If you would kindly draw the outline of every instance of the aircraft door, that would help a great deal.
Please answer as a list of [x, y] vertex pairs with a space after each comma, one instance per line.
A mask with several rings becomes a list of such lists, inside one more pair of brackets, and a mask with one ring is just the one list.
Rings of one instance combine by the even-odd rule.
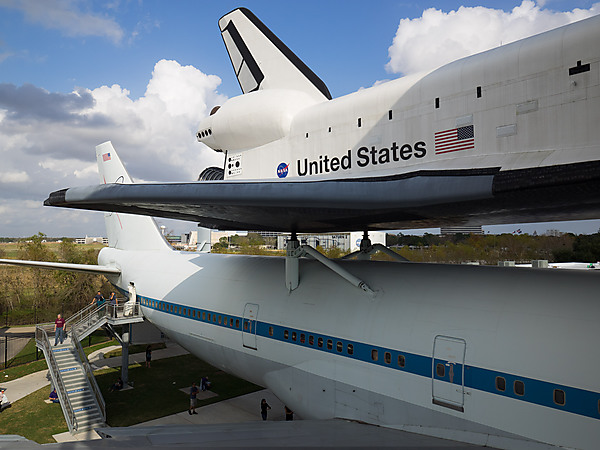
[[257, 318], [259, 306], [256, 304], [248, 303], [245, 305], [242, 323], [242, 334], [243, 346], [249, 348], [257, 350], [256, 338]]
[[466, 345], [465, 339], [437, 335], [434, 340], [432, 364], [432, 399], [434, 404], [447, 407], [464, 413], [464, 364]]

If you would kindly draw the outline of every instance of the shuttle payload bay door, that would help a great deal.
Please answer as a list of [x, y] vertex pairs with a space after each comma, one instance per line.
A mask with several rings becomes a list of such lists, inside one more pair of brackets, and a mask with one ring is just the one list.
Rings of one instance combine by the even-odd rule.
[[257, 320], [259, 306], [257, 304], [247, 303], [245, 306], [244, 310], [242, 328], [242, 334], [243, 346], [249, 348], [257, 350], [256, 336]]
[[434, 340], [432, 366], [432, 403], [462, 412], [464, 412], [464, 363], [466, 347], [466, 341], [463, 339], [437, 335]]

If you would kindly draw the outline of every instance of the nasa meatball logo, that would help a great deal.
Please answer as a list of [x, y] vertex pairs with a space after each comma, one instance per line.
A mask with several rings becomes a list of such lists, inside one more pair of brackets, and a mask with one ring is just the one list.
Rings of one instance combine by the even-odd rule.
[[277, 170], [277, 176], [280, 178], [285, 178], [288, 174], [289, 168], [289, 164], [285, 163], [282, 162], [282, 163], [278, 165]]

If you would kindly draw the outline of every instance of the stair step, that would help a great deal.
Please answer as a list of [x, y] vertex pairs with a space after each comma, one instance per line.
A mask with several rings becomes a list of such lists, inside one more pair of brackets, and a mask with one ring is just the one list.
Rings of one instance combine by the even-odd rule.
[[98, 422], [102, 423], [103, 421], [101, 416], [97, 410], [93, 411], [91, 410], [86, 410], [75, 414], [78, 424], [81, 426], [92, 423], [98, 423]]
[[72, 407], [75, 413], [77, 414], [77, 412], [92, 410], [97, 411], [97, 406], [95, 401], [91, 398], [88, 399], [76, 402], [71, 402]]
[[85, 417], [83, 416], [78, 416], [76, 415], [78, 425], [81, 427], [81, 426], [85, 426], [94, 423], [104, 423], [99, 413]]
[[72, 384], [68, 386], [65, 385], [66, 391], [66, 392], [69, 396], [74, 395], [85, 392], [89, 392], [89, 388], [87, 384], [88, 383], [80, 383], [76, 384], [78, 385]]

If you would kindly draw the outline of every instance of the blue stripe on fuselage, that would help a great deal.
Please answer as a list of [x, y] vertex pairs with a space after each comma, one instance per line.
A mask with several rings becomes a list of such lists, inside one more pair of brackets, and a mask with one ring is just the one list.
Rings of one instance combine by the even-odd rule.
[[[535, 379], [473, 366], [464, 365], [464, 387], [489, 393], [596, 419], [600, 419], [600, 393]], [[432, 368], [438, 363], [445, 363], [445, 360], [434, 359], [432, 365], [432, 357], [411, 353], [303, 330], [259, 321], [255, 324], [252, 320], [251, 329], [257, 336], [340, 356], [432, 379]], [[152, 299], [138, 295], [142, 307], [176, 316], [241, 332], [244, 321], [243, 317]], [[461, 387], [463, 366], [455, 363], [453, 384]], [[554, 402], [554, 392], [557, 388], [565, 392], [565, 405], [560, 405]], [[525, 384], [524, 395], [518, 395], [514, 392], [513, 383], [519, 380]], [[499, 391], [496, 387], [496, 377], [503, 377], [506, 381], [506, 391]], [[436, 380], [451, 383], [447, 372], [444, 377], [435, 376]], [[404, 368], [398, 365], [398, 355], [403, 355], [405, 359]], [[378, 356], [376, 362], [372, 358], [372, 350], [377, 350]], [[384, 353], [390, 353], [390, 363], [385, 362]], [[338, 351], [337, 342], [342, 342], [342, 352]], [[324, 341], [322, 347], [318, 347], [319, 337]], [[348, 351], [349, 343], [354, 348], [351, 355]], [[313, 336], [313, 345], [309, 343], [309, 336]], [[326, 345], [329, 340], [333, 341], [331, 348]], [[296, 340], [292, 340], [292, 333], [296, 333]], [[300, 342], [302, 333], [305, 341]], [[233, 326], [230, 326], [230, 319], [233, 319]], [[285, 331], [289, 334], [286, 340]]]

